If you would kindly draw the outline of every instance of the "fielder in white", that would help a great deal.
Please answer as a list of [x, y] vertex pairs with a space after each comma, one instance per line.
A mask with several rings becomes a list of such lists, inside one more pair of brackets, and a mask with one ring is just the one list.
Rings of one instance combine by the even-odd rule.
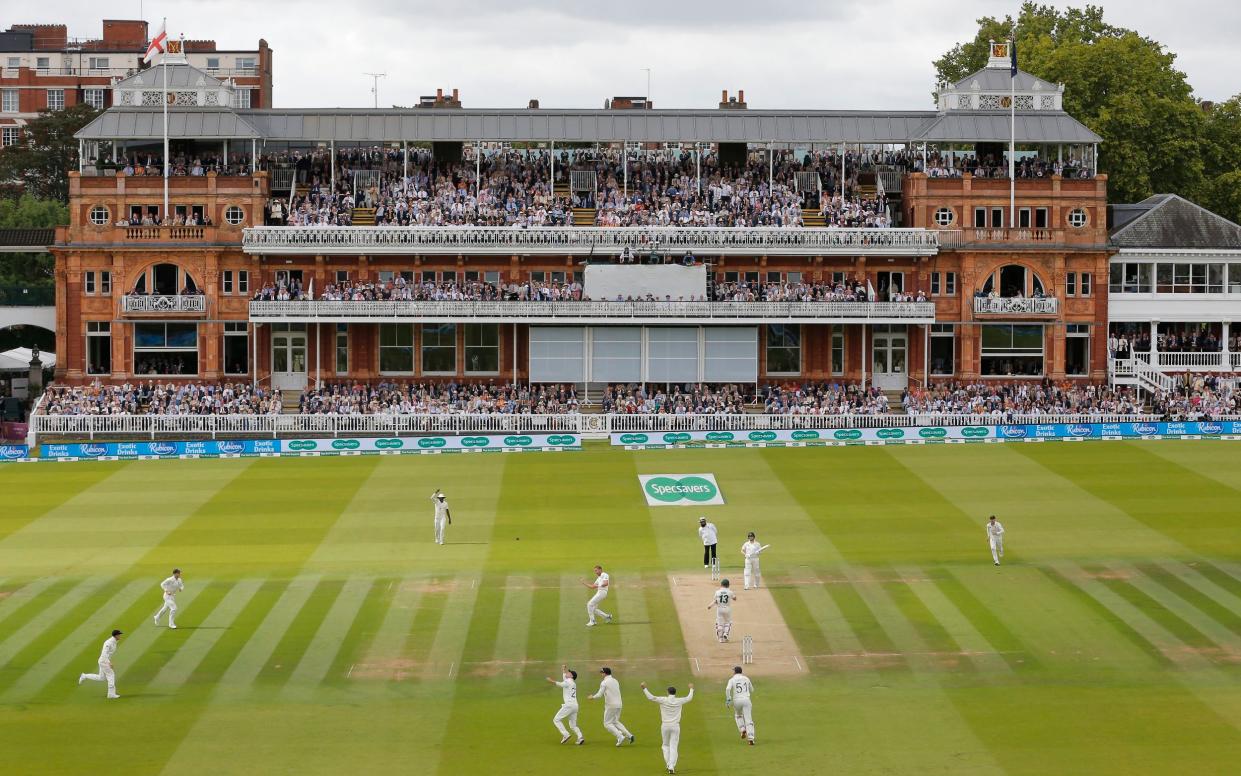
[[985, 526], [994, 563], [995, 566], [1000, 566], [1000, 558], [1004, 556], [1003, 540], [1004, 528], [994, 515], [991, 515]]
[[184, 589], [184, 584], [181, 578], [181, 569], [174, 569], [171, 576], [161, 582], [160, 586], [163, 596], [163, 605], [154, 616], [154, 624], [158, 627], [160, 617], [167, 611], [167, 621], [169, 629], [176, 629], [175, 618], [177, 607], [175, 600], [175, 596]]
[[666, 696], [658, 697], [650, 694], [646, 684], [642, 682], [641, 687], [646, 699], [661, 705], [661, 722], [662, 750], [665, 761], [667, 773], [673, 774], [677, 763], [682, 706], [692, 700], [694, 692], [693, 684], [689, 684], [689, 694], [683, 698], [677, 697], [675, 687], [668, 687]]
[[596, 625], [596, 617], [600, 616], [610, 623], [613, 619], [612, 615], [598, 608], [599, 604], [608, 596], [610, 587], [610, 578], [600, 565], [595, 565], [594, 570], [596, 582], [589, 583], [584, 580], [579, 580], [587, 587], [596, 591], [586, 604], [588, 618], [587, 627], [592, 627]]
[[726, 704], [732, 708], [737, 726], [743, 741], [747, 740], [750, 745], [755, 745], [755, 728], [752, 716], [752, 709], [751, 696], [753, 692], [753, 685], [749, 678], [744, 675], [742, 667], [737, 666], [733, 668], [734, 674], [726, 685]]
[[715, 627], [717, 639], [720, 643], [728, 642], [732, 626], [731, 603], [737, 598], [730, 588], [730, 583], [728, 579], [722, 579], [720, 588], [715, 591], [712, 600], [707, 609], [716, 608], [716, 622]]
[[747, 591], [752, 587], [757, 588], [761, 587], [761, 577], [760, 554], [771, 546], [769, 545], [760, 545], [756, 539], [754, 532], [748, 532], [746, 541], [741, 548], [744, 559], [744, 587]]
[[557, 681], [549, 677], [545, 680], [562, 688], [562, 705], [553, 719], [553, 723], [562, 736], [560, 743], [564, 744], [570, 739], [570, 733], [563, 724], [563, 720], [567, 719], [570, 728], [577, 738], [576, 744], [580, 745], [584, 743], [583, 735], [577, 723], [579, 708], [576, 686], [577, 673], [562, 665], [562, 681]]
[[116, 651], [119, 639], [124, 634], [121, 630], [113, 629], [110, 637], [103, 644], [100, 656], [98, 660], [98, 673], [91, 674], [81, 673], [77, 684], [81, 685], [85, 680], [107, 682], [107, 699], [116, 699], [120, 697], [116, 692], [115, 683], [115, 675], [112, 663], [112, 658]]
[[613, 676], [610, 667], [601, 667], [600, 672], [603, 676], [598, 691], [588, 698], [593, 699], [603, 698], [604, 704], [603, 724], [606, 730], [616, 737], [616, 746], [620, 748], [626, 739], [633, 745], [636, 737], [621, 723], [622, 701], [619, 683]]
[[451, 525], [451, 517], [449, 507], [446, 501], [446, 496], [438, 488], [432, 496], [431, 499], [434, 505], [434, 535], [435, 543], [439, 545], [445, 545], [445, 531], [446, 525]]

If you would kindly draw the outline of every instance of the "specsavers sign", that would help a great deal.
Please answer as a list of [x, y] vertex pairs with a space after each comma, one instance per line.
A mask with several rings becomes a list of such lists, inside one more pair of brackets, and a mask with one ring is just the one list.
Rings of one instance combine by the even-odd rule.
[[686, 506], [721, 505], [725, 503], [722, 494], [713, 474], [706, 473], [696, 474], [665, 474], [639, 475], [640, 484], [649, 506]]

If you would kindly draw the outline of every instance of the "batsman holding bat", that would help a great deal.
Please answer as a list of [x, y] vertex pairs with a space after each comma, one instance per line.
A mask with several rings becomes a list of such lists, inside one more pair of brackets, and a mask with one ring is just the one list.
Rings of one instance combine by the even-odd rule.
[[746, 541], [741, 548], [744, 559], [744, 589], [748, 590], [761, 587], [761, 579], [760, 554], [771, 546], [769, 545], [759, 545], [754, 532], [748, 532]]

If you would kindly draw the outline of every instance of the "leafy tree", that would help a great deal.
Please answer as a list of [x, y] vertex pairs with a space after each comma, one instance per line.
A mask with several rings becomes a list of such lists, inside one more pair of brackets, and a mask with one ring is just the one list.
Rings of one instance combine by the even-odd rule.
[[[972, 40], [956, 45], [933, 63], [940, 82], [956, 82], [987, 64], [990, 40], [1006, 40], [1015, 33], [1020, 68], [1051, 83], [1065, 83], [1064, 109], [1104, 138], [1099, 163], [1101, 172], [1108, 172], [1110, 197], [1117, 202], [1137, 201], [1157, 192], [1173, 192], [1194, 200], [1205, 192], [1204, 126], [1208, 121], [1194, 99], [1185, 74], [1175, 68], [1175, 55], [1154, 40], [1104, 22], [1102, 8], [1090, 5], [1062, 10], [1026, 1], [1016, 19], [987, 17], [978, 20], [978, 33]], [[1236, 160], [1241, 147], [1234, 144], [1231, 159]]]
[[73, 135], [97, 116], [99, 112], [86, 103], [80, 103], [62, 110], [45, 110], [23, 127], [21, 143], [0, 150], [0, 181], [20, 181], [25, 192], [42, 199], [50, 199], [68, 202], [68, 183], [67, 172], [78, 167], [78, 142]]
[[[0, 199], [0, 229], [48, 228], [68, 223], [68, 207], [59, 201], [42, 199], [26, 194], [17, 199]], [[18, 253], [0, 255], [0, 286], [7, 290], [18, 288], [52, 288], [54, 260], [48, 253]]]

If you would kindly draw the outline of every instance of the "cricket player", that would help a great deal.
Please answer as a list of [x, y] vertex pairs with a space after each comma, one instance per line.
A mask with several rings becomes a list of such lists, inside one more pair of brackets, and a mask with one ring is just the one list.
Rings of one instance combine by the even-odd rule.
[[570, 732], [565, 727], [562, 720], [568, 719], [569, 727], [576, 736], [576, 744], [581, 746], [584, 742], [583, 735], [577, 723], [579, 708], [576, 687], [577, 673], [562, 664], [562, 681], [557, 681], [549, 677], [545, 677], [547, 682], [554, 684], [562, 689], [562, 705], [553, 719], [553, 723], [562, 736], [560, 743], [565, 744], [570, 739]]
[[595, 699], [603, 698], [604, 702], [603, 724], [606, 730], [616, 737], [616, 747], [622, 746], [626, 739], [633, 745], [636, 737], [621, 723], [622, 701], [619, 683], [613, 676], [610, 667], [601, 667], [600, 672], [603, 676], [598, 691], [588, 698]]
[[600, 565], [595, 565], [594, 570], [596, 582], [590, 583], [580, 580], [587, 587], [596, 590], [586, 605], [588, 616], [587, 627], [592, 627], [596, 625], [596, 617], [601, 616], [609, 623], [613, 621], [613, 616], [597, 607], [609, 594], [610, 578]]
[[173, 569], [172, 575], [160, 583], [160, 587], [163, 593], [163, 605], [154, 616], [154, 624], [158, 627], [160, 616], [167, 612], [167, 621], [169, 629], [176, 629], [175, 618], [177, 607], [175, 600], [176, 594], [184, 590], [184, 584], [181, 578], [181, 569]]
[[730, 583], [728, 579], [722, 579], [720, 588], [715, 591], [711, 602], [706, 609], [710, 610], [713, 606], [716, 610], [716, 622], [715, 627], [717, 639], [720, 643], [728, 642], [732, 625], [731, 603], [737, 598], [730, 588]]
[[1000, 566], [1000, 558], [1004, 556], [1003, 541], [1004, 528], [994, 515], [991, 515], [985, 526], [994, 563], [995, 566]]
[[115, 683], [115, 675], [112, 664], [112, 658], [116, 651], [119, 640], [123, 633], [120, 629], [112, 629], [110, 637], [103, 644], [100, 656], [98, 660], [98, 673], [91, 674], [81, 673], [77, 684], [81, 685], [86, 680], [107, 682], [107, 699], [116, 699], [120, 697], [116, 692]]
[[703, 555], [704, 568], [709, 568], [712, 561], [716, 560], [717, 556], [717, 540], [718, 534], [716, 526], [708, 521], [704, 515], [699, 518], [699, 525], [698, 532], [704, 548]]
[[692, 701], [694, 692], [693, 684], [689, 684], [689, 694], [683, 698], [677, 697], [677, 690], [674, 686], [667, 687], [667, 695], [658, 697], [650, 694], [646, 684], [642, 682], [641, 687], [647, 699], [661, 705], [661, 720], [662, 750], [666, 765], [667, 773], [674, 774], [678, 756], [678, 751], [682, 706]]
[[742, 666], [734, 666], [734, 674], [726, 685], [726, 705], [733, 709], [736, 724], [743, 740], [748, 740], [749, 745], [755, 745], [755, 728], [752, 716], [751, 696], [753, 692], [753, 685], [749, 678], [744, 675]]
[[759, 555], [771, 545], [760, 545], [755, 536], [755, 532], [748, 532], [746, 541], [741, 548], [744, 559], [744, 589], [761, 588], [761, 571]]
[[451, 517], [449, 507], [446, 501], [446, 496], [437, 488], [431, 498], [434, 505], [434, 531], [435, 543], [439, 545], [445, 545], [445, 529], [446, 525], [451, 524]]

